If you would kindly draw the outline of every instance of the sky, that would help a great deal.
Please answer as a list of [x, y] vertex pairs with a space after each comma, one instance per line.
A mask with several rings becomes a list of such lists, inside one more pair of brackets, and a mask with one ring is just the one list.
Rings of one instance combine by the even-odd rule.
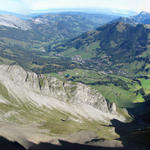
[[135, 11], [139, 12], [142, 11], [146, 11], [150, 12], [150, 0], [0, 0], [0, 10], [9, 11], [19, 13], [28, 13], [32, 10], [42, 10], [47, 9], [64, 8], [104, 8], [119, 9]]

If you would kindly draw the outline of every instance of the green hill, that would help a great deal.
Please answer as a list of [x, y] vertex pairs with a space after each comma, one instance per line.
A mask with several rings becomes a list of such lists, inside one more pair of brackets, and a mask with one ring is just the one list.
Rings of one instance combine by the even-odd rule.
[[[80, 69], [89, 70], [88, 74], [92, 75], [87, 77], [83, 70], [77, 75], [73, 74], [70, 79], [76, 82], [81, 82], [89, 85], [99, 90], [105, 97], [111, 101], [116, 102], [120, 107], [132, 106], [133, 103], [139, 102], [143, 102], [146, 95], [150, 93], [149, 78], [149, 74], [150, 69], [149, 64], [150, 60], [149, 51], [149, 37], [150, 31], [148, 25], [139, 24], [135, 26], [127, 24], [120, 22], [115, 23], [111, 23], [98, 28], [96, 30], [85, 33], [75, 38], [70, 41], [55, 47], [54, 47], [53, 51], [55, 54], [59, 54], [59, 56], [71, 58], [73, 62], [80, 64]], [[66, 72], [66, 74], [70, 74], [70, 72]], [[92, 73], [93, 70], [96, 73]], [[97, 72], [103, 72], [99, 74]]]
[[[99, 70], [101, 70], [102, 65], [103, 66], [103, 70], [112, 71], [116, 73], [129, 76], [131, 74], [140, 73], [143, 68], [143, 67], [147, 62], [149, 58], [149, 32], [150, 34], [149, 26], [147, 26], [139, 24], [135, 26], [134, 26], [120, 22], [109, 24], [108, 24], [101, 27], [97, 28], [97, 30], [85, 33], [69, 42], [65, 43], [64, 45], [56, 46], [54, 50], [61, 54], [63, 56], [73, 57], [77, 55], [79, 55], [83, 58], [85, 62], [91, 61], [95, 67]], [[148, 72], [148, 66], [147, 68], [146, 72], [147, 70]], [[144, 72], [145, 74], [145, 70], [143, 70]]]
[[[133, 107], [135, 103], [144, 101], [146, 95], [150, 94], [149, 77], [149, 32], [150, 34], [149, 26], [139, 24], [135, 26], [120, 22], [107, 24], [96, 29], [82, 34], [68, 41], [72, 36], [78, 19], [78, 24], [81, 30], [84, 27], [84, 31], [90, 29], [85, 27], [81, 21], [83, 16], [81, 17], [66, 15], [47, 15], [36, 17], [31, 21], [34, 22], [33, 29], [25, 31], [24, 30], [0, 26], [0, 32], [1, 36], [0, 41], [0, 64], [18, 64], [27, 70], [33, 71], [39, 74], [45, 74], [55, 76], [63, 80], [70, 80], [76, 82], [80, 82], [88, 85], [102, 93], [109, 101], [114, 102], [121, 107]], [[54, 40], [55, 44], [51, 41], [53, 41], [51, 37], [57, 38], [57, 34], [65, 37], [64, 41], [60, 38]], [[64, 25], [68, 22], [70, 24], [58, 29], [57, 23], [61, 22], [66, 22], [59, 24]], [[69, 78], [64, 77], [69, 74]], [[52, 31], [48, 29], [52, 27]], [[49, 21], [53, 22], [51, 25]], [[73, 30], [69, 32], [70, 28]], [[57, 33], [52, 34], [53, 31]], [[68, 38], [66, 35], [68, 32]], [[86, 22], [86, 18], [84, 22]], [[46, 22], [39, 22], [44, 21]]]

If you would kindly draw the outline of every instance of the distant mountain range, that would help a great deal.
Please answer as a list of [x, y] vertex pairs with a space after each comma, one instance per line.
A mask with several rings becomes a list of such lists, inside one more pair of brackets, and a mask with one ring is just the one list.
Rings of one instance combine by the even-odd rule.
[[141, 13], [134, 17], [134, 19], [137, 21], [135, 22], [146, 24], [150, 24], [150, 13], [148, 12], [142, 11]]
[[[45, 14], [36, 16], [29, 19], [22, 19], [18, 17], [10, 15], [5, 15], [7, 14], [0, 15], [0, 32], [1, 38], [7, 38], [20, 41], [20, 40], [26, 42], [31, 46], [32, 44], [33, 49], [40, 50], [38, 49], [46, 50], [47, 45], [51, 44], [51, 47], [55, 46], [60, 43], [60, 42], [69, 40], [76, 37], [83, 33], [94, 29], [101, 25], [102, 25], [109, 22], [114, 19], [118, 17], [110, 15], [109, 15], [80, 13], [76, 13], [68, 12], [70, 13], [50, 14]], [[46, 42], [44, 43], [41, 46], [41, 42]]]
[[[8, 58], [13, 61], [21, 62], [18, 58], [22, 57], [22, 65], [30, 68], [35, 63], [36, 65], [39, 55], [54, 56], [67, 57], [68, 61], [75, 60], [81, 60], [81, 62], [86, 62], [84, 66], [89, 66], [88, 63], [92, 63], [99, 70], [103, 64], [103, 69], [109, 70], [113, 63], [114, 68], [111, 70], [123, 73], [128, 74], [129, 70], [125, 68], [120, 67], [123, 71], [118, 70], [118, 66], [122, 66], [127, 62], [131, 62], [135, 61], [138, 57], [147, 51], [149, 39], [148, 40], [149, 32], [149, 26], [143, 25], [139, 25], [138, 23], [145, 23], [145, 19], [148, 24], [149, 13], [143, 12], [135, 16], [126, 18], [118, 18], [112, 15], [94, 14], [81, 13], [75, 12], [63, 12], [65, 13], [51, 14], [46, 14], [35, 16], [31, 18], [26, 20], [18, 18], [14, 16], [8, 15], [0, 15], [0, 32], [1, 56]], [[143, 67], [144, 66], [138, 65], [142, 68], [134, 69], [130, 69], [130, 73], [140, 72]], [[26, 51], [30, 51], [30, 56], [24, 58], [27, 54]], [[43, 64], [44, 60], [42, 57], [43, 61], [39, 64]], [[146, 65], [146, 60], [144, 60], [144, 64]], [[1, 61], [7, 61], [6, 59]], [[37, 57], [32, 57], [35, 55]], [[20, 53], [24, 53], [23, 55]]]
[[133, 11], [114, 9], [102, 8], [97, 9], [99, 8], [87, 9], [89, 8], [85, 9], [87, 8], [74, 8], [74, 9], [72, 8], [68, 9], [70, 8], [66, 9], [68, 8], [64, 9], [55, 9], [39, 10], [32, 11], [31, 10], [32, 14], [36, 14], [51, 13], [57, 13], [72, 12], [77, 12], [77, 13], [79, 12], [91, 14], [103, 14], [108, 15], [121, 16], [125, 16], [123, 17], [127, 16], [125, 17], [136, 15], [137, 13]]
[[82, 12], [80, 13], [96, 14], [101, 14], [108, 15], [119, 16], [126, 17], [136, 15], [137, 13], [133, 11], [125, 10], [114, 9], [104, 8], [90, 8], [92, 9], [88, 8], [63, 8], [65, 9], [61, 8], [63, 9], [54, 9], [38, 10], [29, 10], [31, 11], [27, 14], [20, 14], [13, 12], [4, 11], [0, 11], [0, 14], [5, 14], [14, 15], [23, 19], [27, 19], [34, 16], [45, 14], [49, 14], [49, 13], [53, 14], [64, 13], [72, 12], [73, 13], [77, 13]]
[[[52, 49], [58, 45], [78, 36], [85, 32], [92, 30], [106, 23], [107, 23], [116, 18], [116, 16], [105, 15], [101, 15], [82, 13], [73, 13], [69, 13], [49, 14], [45, 14], [36, 16], [29, 19], [22, 19], [15, 16], [3, 14], [4, 15], [0, 15], [0, 62], [9, 64], [10, 63], [16, 62], [25, 68], [31, 69], [35, 71], [40, 69], [34, 70], [38, 64], [42, 65], [46, 67], [44, 70], [48, 72], [50, 68], [55, 70], [59, 70], [54, 66], [50, 67], [50, 65], [48, 70], [46, 65], [54, 62], [60, 65], [61, 70], [63, 70], [64, 63], [70, 64], [70, 65], [66, 65], [69, 69], [70, 67], [71, 63], [71, 59], [58, 58], [54, 59], [49, 58], [49, 53]], [[32, 64], [36, 64], [35, 66]]]
[[[103, 144], [107, 146], [107, 149], [132, 149], [138, 147], [141, 149], [148, 149], [144, 146], [150, 146], [149, 142], [150, 132], [150, 69], [150, 30], [149, 13], [143, 12], [135, 16], [124, 18], [119, 18], [115, 15], [95, 13], [75, 12], [46, 13], [32, 14], [27, 17], [21, 16], [14, 14], [4, 13], [0, 15], [0, 121], [0, 134], [12, 141], [16, 140], [26, 146], [34, 146], [33, 142], [40, 143], [39, 148], [46, 148], [43, 144], [44, 140], [53, 142], [54, 144], [59, 142], [54, 139], [59, 138], [67, 139], [72, 143], [77, 143], [82, 141], [86, 147], [90, 144], [97, 146], [101, 143], [103, 148]], [[7, 145], [1, 137], [0, 146]], [[129, 122], [127, 124], [117, 121], [116, 119]], [[75, 141], [70, 141], [67, 137], [69, 134], [70, 139], [75, 139]], [[59, 145], [57, 149], [65, 149]], [[36, 145], [34, 149], [39, 149]], [[51, 145], [52, 149], [56, 146]], [[108, 146], [114, 146], [115, 148]]]
[[[150, 33], [149, 26], [139, 24], [135, 26], [126, 23], [120, 22], [113, 22], [115, 23], [110, 23], [96, 29], [96, 30], [89, 32], [83, 34], [77, 37], [66, 43], [59, 46], [59, 45], [54, 48], [54, 51], [59, 53], [64, 56], [69, 57], [81, 56], [86, 63], [86, 60], [93, 64], [95, 68], [104, 70], [105, 69], [110, 71], [111, 70], [114, 72], [121, 74], [127, 75], [132, 74], [138, 74], [139, 73], [143, 74], [150, 71], [146, 66], [148, 65], [149, 61], [149, 41], [150, 43], [149, 37]], [[144, 69], [147, 68], [147, 70]]]
[[143, 24], [150, 24], [150, 13], [148, 12], [142, 11], [142, 12], [135, 16], [127, 17], [122, 17], [115, 20], [112, 22], [122, 22], [132, 24], [140, 24], [138, 23]]

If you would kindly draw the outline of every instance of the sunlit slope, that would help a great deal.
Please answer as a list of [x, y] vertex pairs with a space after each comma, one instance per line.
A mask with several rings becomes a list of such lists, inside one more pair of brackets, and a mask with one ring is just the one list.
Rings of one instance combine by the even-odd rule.
[[[112, 71], [115, 73], [120, 73], [118, 74], [124, 75], [137, 74], [142, 72], [143, 67], [147, 62], [148, 64], [149, 55], [147, 54], [149, 50], [149, 27], [144, 25], [138, 24], [135, 26], [121, 22], [116, 22], [118, 23], [111, 23], [104, 26], [98, 28], [97, 30], [85, 33], [78, 37], [63, 45], [62, 44], [60, 49], [59, 46], [55, 47], [54, 51], [55, 51], [62, 55], [63, 56], [73, 57], [77, 55], [81, 56], [84, 61], [90, 64], [97, 69], [101, 70]], [[144, 74], [146, 70], [143, 70]]]
[[[118, 113], [117, 109], [115, 104], [110, 104], [100, 93], [93, 89], [83, 84], [79, 83], [75, 83], [68, 81], [63, 82], [53, 77], [47, 77], [43, 75], [38, 75], [34, 73], [24, 71], [21, 67], [14, 65], [13, 66], [1, 65], [0, 68], [0, 120], [7, 126], [11, 125], [13, 130], [16, 127], [23, 128], [23, 129], [36, 126], [38, 131], [36, 132], [45, 136], [54, 136], [61, 135], [61, 137], [83, 130], [96, 131], [99, 137], [102, 137], [106, 139], [113, 139], [117, 137], [112, 127], [106, 126], [110, 124], [110, 120], [114, 118], [124, 121], [129, 118], [126, 111], [122, 110]], [[0, 126], [0, 134], [9, 136], [9, 134], [4, 134]], [[27, 137], [31, 134], [27, 132]], [[10, 135], [14, 137], [16, 134]]]

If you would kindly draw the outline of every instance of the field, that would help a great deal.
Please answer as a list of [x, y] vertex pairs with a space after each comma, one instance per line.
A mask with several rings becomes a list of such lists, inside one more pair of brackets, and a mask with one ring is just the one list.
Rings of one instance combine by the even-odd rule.
[[60, 79], [61, 80], [69, 80], [75, 82], [80, 82], [84, 84], [88, 85], [102, 93], [105, 98], [111, 102], [115, 102], [119, 107], [133, 107], [134, 105], [134, 103], [143, 102], [144, 102], [144, 99], [141, 93], [140, 92], [140, 88], [141, 90], [142, 86], [140, 86], [138, 82], [131, 79], [115, 75], [106, 74], [103, 72], [98, 72], [90, 70], [76, 69], [72, 69], [74, 70], [67, 70], [63, 72], [47, 74], [49, 76], [54, 76]]

